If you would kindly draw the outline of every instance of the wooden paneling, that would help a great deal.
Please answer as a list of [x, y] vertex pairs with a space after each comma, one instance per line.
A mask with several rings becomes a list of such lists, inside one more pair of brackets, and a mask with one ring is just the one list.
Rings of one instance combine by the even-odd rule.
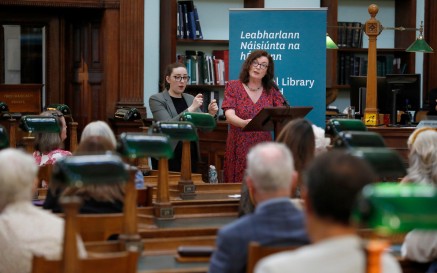
[[[437, 15], [437, 1], [433, 0], [425, 0], [425, 29], [424, 38], [433, 49], [437, 51]], [[428, 98], [428, 92], [432, 89], [437, 88], [437, 57], [436, 52], [432, 54], [424, 54], [424, 66], [423, 89], [425, 94], [424, 98]]]

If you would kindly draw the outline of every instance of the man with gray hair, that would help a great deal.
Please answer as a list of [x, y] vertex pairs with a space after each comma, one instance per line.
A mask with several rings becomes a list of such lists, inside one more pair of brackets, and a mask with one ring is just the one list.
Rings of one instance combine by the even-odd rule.
[[[38, 255], [53, 259], [58, 259], [61, 257], [63, 241], [64, 227], [64, 221], [62, 218], [36, 207], [31, 203], [33, 182], [37, 178], [38, 168], [33, 157], [17, 149], [8, 148], [4, 150], [0, 151], [0, 243], [1, 247], [0, 254], [0, 272], [5, 273], [12, 273], [19, 272], [24, 273], [31, 272], [32, 259], [33, 255]], [[82, 241], [79, 241], [79, 248], [80, 256], [85, 256], [86, 254]]]
[[309, 243], [305, 230], [303, 213], [294, 206], [290, 198], [291, 186], [296, 177], [293, 166], [293, 159], [290, 151], [283, 143], [265, 142], [253, 147], [247, 155], [247, 172], [246, 181], [251, 196], [256, 207], [254, 213], [245, 216], [225, 226], [219, 230], [216, 245], [216, 250], [213, 254], [210, 262], [209, 273], [216, 273], [246, 272], [247, 253], [249, 242], [254, 241], [258, 242], [262, 245], [300, 245]]

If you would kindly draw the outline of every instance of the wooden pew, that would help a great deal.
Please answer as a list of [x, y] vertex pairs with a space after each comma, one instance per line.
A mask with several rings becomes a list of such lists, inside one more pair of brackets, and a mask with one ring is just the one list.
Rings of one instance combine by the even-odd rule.
[[246, 273], [253, 273], [257, 262], [261, 259], [269, 255], [280, 252], [284, 251], [293, 250], [298, 248], [301, 246], [262, 246], [257, 242], [250, 242], [248, 248], [248, 257], [247, 264]]
[[137, 268], [138, 253], [129, 251], [125, 251], [116, 253], [110, 253], [99, 255], [99, 257], [89, 257], [82, 259], [78, 257], [77, 240], [77, 219], [76, 219], [80, 204], [79, 198], [75, 197], [67, 197], [63, 199], [63, 206], [65, 213], [65, 217], [64, 240], [63, 251], [61, 260], [49, 260], [43, 257], [38, 256], [34, 256], [32, 266], [32, 273], [74, 273], [78, 272], [89, 273], [123, 272], [130, 273], [135, 273]]

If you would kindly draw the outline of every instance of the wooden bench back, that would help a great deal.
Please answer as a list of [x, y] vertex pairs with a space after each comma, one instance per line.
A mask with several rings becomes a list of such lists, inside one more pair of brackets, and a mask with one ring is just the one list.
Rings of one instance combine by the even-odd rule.
[[247, 268], [246, 272], [249, 273], [253, 273], [255, 268], [256, 263], [261, 259], [269, 255], [280, 252], [289, 250], [293, 250], [298, 248], [301, 246], [262, 246], [257, 242], [250, 242], [249, 245], [248, 253]]
[[117, 235], [123, 232], [123, 213], [111, 213], [109, 214], [82, 214], [78, 215], [79, 233], [82, 238], [83, 242], [94, 241], [105, 241], [113, 235]]
[[[138, 254], [134, 252], [119, 252], [115, 253], [109, 253], [99, 254], [99, 257], [91, 257], [79, 260], [81, 273], [106, 273], [110, 272], [125, 273], [135, 273], [137, 270]], [[32, 264], [32, 273], [58, 273], [65, 272], [62, 268], [62, 260], [49, 260], [40, 256], [34, 256]]]

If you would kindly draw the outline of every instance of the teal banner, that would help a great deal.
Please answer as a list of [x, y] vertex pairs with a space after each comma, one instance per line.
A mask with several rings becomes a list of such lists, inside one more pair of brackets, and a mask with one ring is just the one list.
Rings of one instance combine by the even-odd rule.
[[248, 55], [254, 50], [260, 49], [265, 50], [271, 54], [274, 60], [276, 81], [281, 91], [291, 106], [312, 106], [313, 110], [307, 115], [308, 119], [318, 126], [325, 128], [326, 92], [326, 47], [327, 11], [325, 7], [318, 9], [230, 9], [229, 36], [229, 47], [230, 51], [229, 66], [229, 79], [238, 79], [241, 66]]

